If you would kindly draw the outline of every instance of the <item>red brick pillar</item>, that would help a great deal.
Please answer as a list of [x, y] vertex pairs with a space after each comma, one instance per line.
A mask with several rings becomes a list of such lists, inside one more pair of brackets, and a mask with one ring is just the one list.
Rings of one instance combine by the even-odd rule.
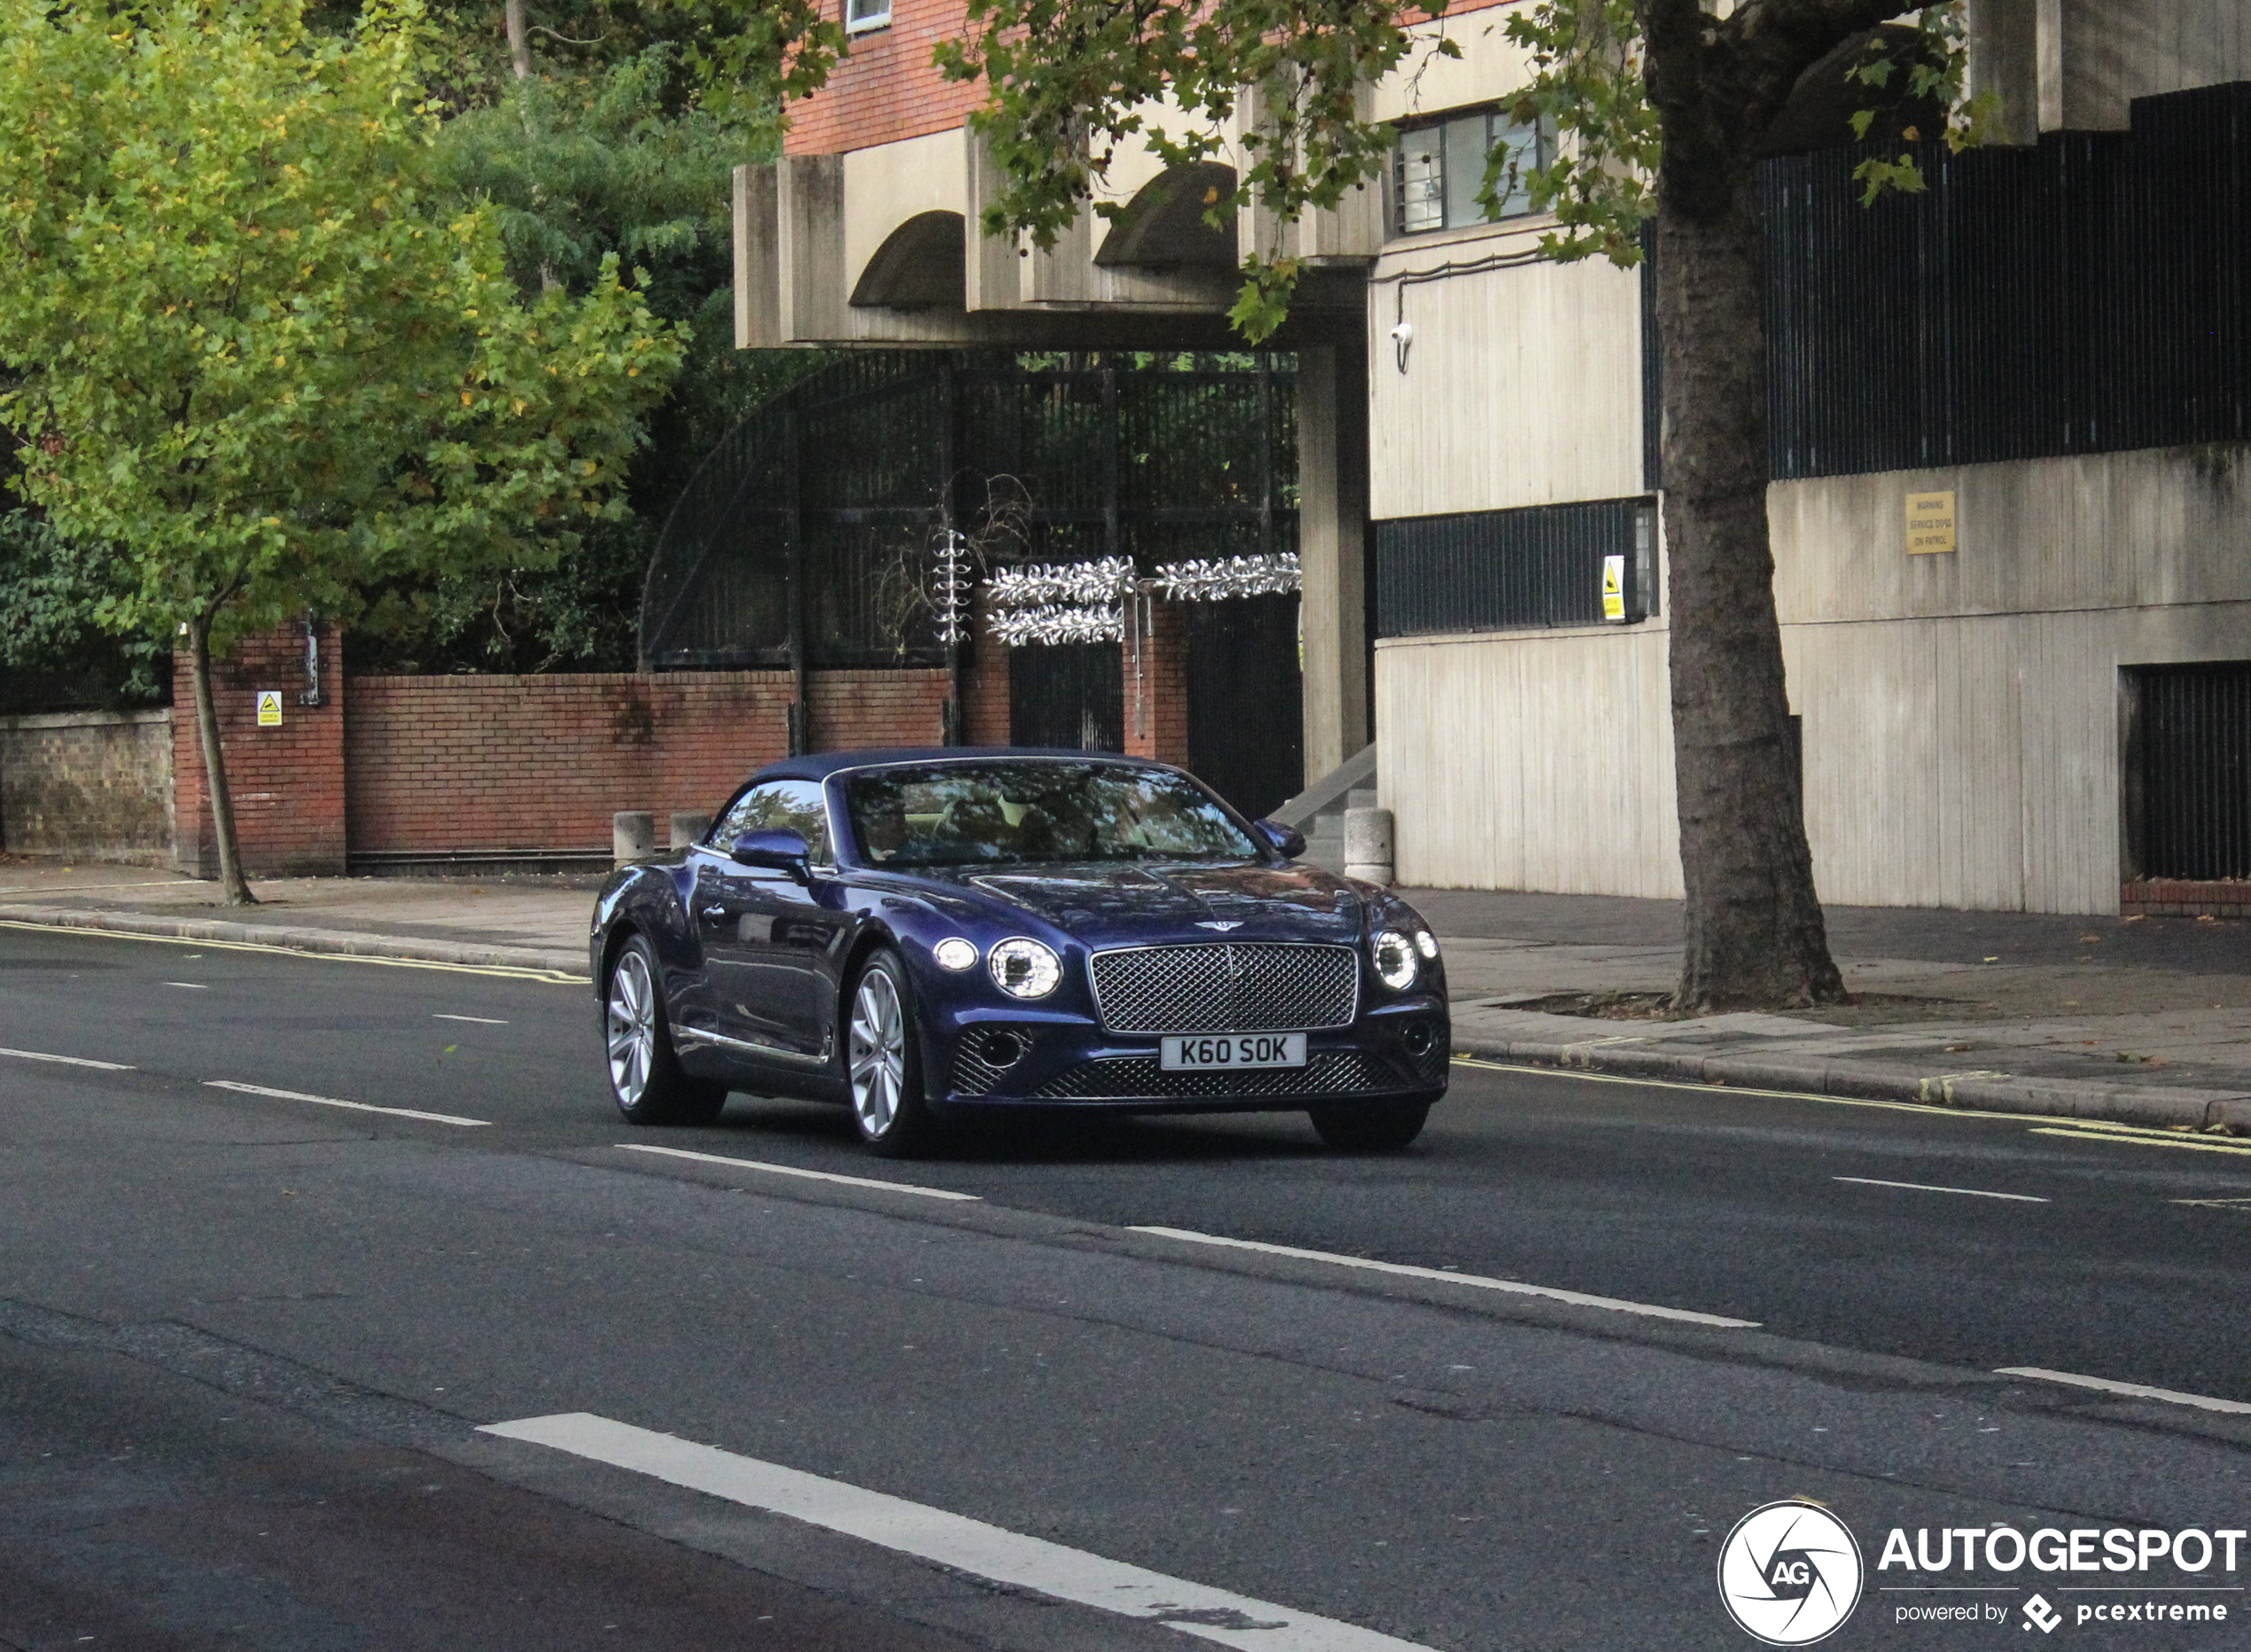
[[990, 633], [988, 612], [980, 600], [972, 617], [970, 658], [963, 672], [962, 739], [970, 745], [1006, 745], [1011, 743], [1011, 707], [1009, 647]]
[[[230, 657], [214, 661], [213, 690], [245, 873], [253, 877], [340, 875], [346, 870], [344, 722], [345, 684], [339, 634], [324, 621], [315, 627], [319, 704], [313, 705], [306, 624], [299, 622], [240, 640]], [[183, 869], [206, 878], [217, 877], [217, 844], [208, 799], [190, 661], [184, 647], [175, 653], [173, 723], [176, 857]]]
[[1187, 766], [1188, 758], [1186, 612], [1182, 604], [1153, 599], [1141, 612], [1146, 625], [1136, 625], [1130, 612], [1123, 662], [1126, 754]]

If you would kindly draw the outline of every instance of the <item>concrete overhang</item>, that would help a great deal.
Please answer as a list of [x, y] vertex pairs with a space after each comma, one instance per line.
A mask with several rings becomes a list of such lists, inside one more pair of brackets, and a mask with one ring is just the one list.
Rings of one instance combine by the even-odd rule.
[[1306, 263], [1289, 331], [1273, 347], [1357, 337], [1367, 269], [1380, 245], [1381, 216], [1374, 191], [1278, 234], [1252, 204], [1237, 213], [1234, 235], [1203, 221], [1208, 208], [1234, 194], [1234, 169], [1216, 161], [1166, 169], [1147, 152], [1122, 156], [1105, 181], [1119, 214], [1110, 219], [1088, 207], [1048, 250], [979, 231], [981, 214], [1004, 180], [964, 128], [836, 155], [788, 156], [774, 166], [738, 168], [734, 183], [737, 347], [865, 344], [1075, 348], [1241, 348], [1225, 317], [1239, 291], [1238, 259], [1246, 253], [1294, 253]]

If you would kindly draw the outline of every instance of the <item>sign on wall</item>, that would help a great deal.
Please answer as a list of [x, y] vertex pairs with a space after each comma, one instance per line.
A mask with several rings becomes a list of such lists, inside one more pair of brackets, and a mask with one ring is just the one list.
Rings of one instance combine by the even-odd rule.
[[1950, 553], [1957, 551], [1956, 495], [1952, 491], [1928, 493], [1911, 493], [1906, 495], [1904, 507], [1906, 549], [1910, 556]]
[[256, 697], [257, 726], [261, 728], [280, 728], [283, 722], [281, 690], [258, 690]]
[[1624, 599], [1623, 588], [1625, 557], [1622, 555], [1609, 555], [1603, 558], [1601, 595], [1603, 617], [1605, 620], [1623, 621], [1625, 618]]

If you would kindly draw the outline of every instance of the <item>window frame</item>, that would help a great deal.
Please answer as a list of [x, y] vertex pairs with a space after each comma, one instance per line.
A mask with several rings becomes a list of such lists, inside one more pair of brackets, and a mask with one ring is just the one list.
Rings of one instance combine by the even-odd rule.
[[817, 796], [825, 829], [825, 858], [816, 855], [809, 860], [809, 866], [831, 872], [838, 867], [836, 814], [826, 781], [786, 777], [749, 782], [734, 793], [714, 818], [702, 846], [722, 856], [730, 853], [731, 843], [726, 833], [727, 822], [738, 806], [754, 791], [792, 785], [811, 786]]
[[855, 9], [864, 0], [841, 0], [844, 29], [848, 36], [861, 35], [889, 27], [892, 24], [895, 0], [866, 0], [867, 4], [880, 5], [880, 12], [872, 12], [864, 16], [854, 16]]
[[[1447, 218], [1450, 181], [1447, 175], [1445, 130], [1453, 124], [1477, 116], [1486, 122], [1483, 152], [1488, 162], [1504, 135], [1531, 131], [1532, 166], [1552, 165], [1557, 144], [1550, 121], [1543, 115], [1529, 129], [1507, 116], [1501, 104], [1465, 105], [1398, 122], [1398, 136], [1393, 146], [1388, 196], [1390, 238], [1399, 238], [1477, 230], [1538, 215], [1528, 202], [1520, 209], [1459, 223]], [[1409, 140], [1425, 133], [1431, 137], [1436, 179], [1434, 195], [1440, 222], [1412, 228], [1407, 227], [1406, 172]]]

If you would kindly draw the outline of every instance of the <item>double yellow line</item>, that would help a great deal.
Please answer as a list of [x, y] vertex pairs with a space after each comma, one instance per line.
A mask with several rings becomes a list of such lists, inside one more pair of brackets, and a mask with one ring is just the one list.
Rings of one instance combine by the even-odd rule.
[[[1813, 1102], [1829, 1105], [1916, 1112], [1951, 1118], [1968, 1118], [2023, 1123], [2029, 1115], [1922, 1103], [1848, 1097], [1807, 1093], [1591, 1072], [1579, 1070], [1498, 1062], [1457, 1054], [1452, 1059], [1456, 1066], [1603, 1083]], [[2186, 1128], [2164, 1128], [2106, 1121], [2052, 1118], [2036, 1115], [2042, 1122], [2029, 1126], [2029, 1133], [2071, 1139], [2105, 1141], [2251, 1157], [2251, 1142], [2213, 1138]]]

